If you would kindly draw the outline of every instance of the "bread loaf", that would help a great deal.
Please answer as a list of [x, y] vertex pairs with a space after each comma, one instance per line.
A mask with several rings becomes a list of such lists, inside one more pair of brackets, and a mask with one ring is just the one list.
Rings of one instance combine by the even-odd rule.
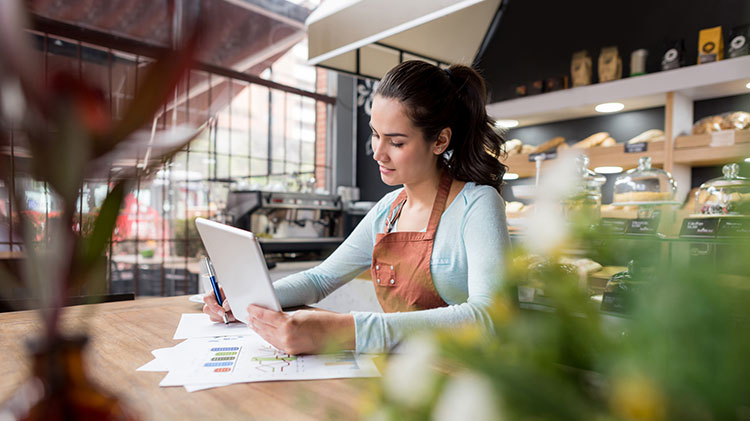
[[553, 149], [559, 145], [565, 142], [565, 137], [555, 137], [537, 146], [534, 149], [532, 153], [539, 153], [547, 151]]
[[664, 131], [657, 129], [652, 129], [646, 131], [627, 141], [628, 144], [640, 143], [645, 142], [655, 142], [664, 140]]
[[521, 150], [521, 154], [528, 154], [533, 152], [536, 148], [535, 146], [531, 145], [523, 144]]
[[508, 156], [512, 156], [516, 154], [520, 153], [521, 149], [523, 145], [522, 141], [519, 139], [512, 139], [504, 143], [504, 148]]
[[604, 147], [614, 146], [616, 144], [616, 140], [614, 139], [615, 138], [609, 137], [603, 141], [599, 146]]
[[608, 132], [598, 132], [572, 145], [572, 148], [576, 148], [583, 149], [593, 147], [598, 145], [606, 139], [610, 137]]

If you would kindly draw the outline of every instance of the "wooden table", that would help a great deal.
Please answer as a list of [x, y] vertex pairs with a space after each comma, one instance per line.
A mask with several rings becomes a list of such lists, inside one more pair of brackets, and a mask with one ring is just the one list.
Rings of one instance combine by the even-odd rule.
[[[181, 341], [171, 340], [182, 313], [201, 311], [200, 305], [189, 302], [187, 296], [148, 298], [131, 301], [86, 305], [66, 308], [64, 312], [64, 331], [86, 331], [91, 338], [85, 357], [90, 378], [107, 390], [113, 392], [143, 419], [215, 419], [219, 420], [250, 419], [298, 420], [315, 419], [357, 419], [359, 409], [363, 407], [368, 391], [378, 379], [355, 379], [246, 383], [190, 393], [181, 387], [162, 388], [157, 385], [166, 373], [136, 372], [137, 368], [153, 359], [151, 350], [175, 345]], [[0, 403], [6, 400], [28, 376], [30, 364], [24, 344], [25, 339], [35, 337], [41, 329], [38, 313], [33, 311], [0, 313]]]

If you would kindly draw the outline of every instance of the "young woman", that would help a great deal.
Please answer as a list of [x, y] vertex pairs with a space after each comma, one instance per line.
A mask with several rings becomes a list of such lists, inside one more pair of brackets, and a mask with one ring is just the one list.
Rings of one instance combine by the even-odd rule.
[[[445, 70], [422, 61], [407, 61], [390, 70], [377, 87], [373, 101], [371, 121], [373, 157], [379, 165], [381, 179], [388, 185], [404, 187], [384, 196], [336, 251], [317, 267], [282, 279], [274, 284], [282, 306], [287, 307], [315, 303], [369, 267], [376, 294], [385, 313], [352, 312], [348, 314], [308, 310], [287, 314], [250, 305], [251, 327], [270, 343], [290, 354], [313, 353], [334, 347], [365, 352], [386, 352], [412, 331], [428, 328], [444, 328], [469, 323], [490, 324], [487, 308], [502, 278], [503, 254], [509, 243], [503, 201], [498, 191], [506, 168], [498, 161], [503, 140], [493, 129], [493, 123], [486, 113], [484, 80], [468, 66], [454, 65]], [[212, 294], [207, 294], [203, 311], [219, 322], [227, 309], [220, 308]]]

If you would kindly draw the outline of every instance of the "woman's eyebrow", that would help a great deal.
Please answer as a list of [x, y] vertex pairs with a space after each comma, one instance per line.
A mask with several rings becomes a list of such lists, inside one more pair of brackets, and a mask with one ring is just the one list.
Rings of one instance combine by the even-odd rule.
[[[381, 135], [388, 137], [407, 137], [407, 135], [403, 133], [398, 132], [395, 132], [391, 133], [384, 133]], [[373, 132], [377, 133], [377, 131], [373, 128], [371, 124], [369, 126]]]

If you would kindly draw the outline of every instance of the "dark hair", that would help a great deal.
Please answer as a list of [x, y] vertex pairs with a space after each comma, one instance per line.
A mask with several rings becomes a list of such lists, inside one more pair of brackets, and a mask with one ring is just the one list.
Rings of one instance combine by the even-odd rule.
[[452, 65], [444, 70], [432, 64], [417, 60], [403, 62], [389, 71], [377, 86], [375, 94], [385, 98], [397, 99], [405, 106], [410, 119], [422, 132], [425, 138], [431, 142], [436, 140], [443, 128], [451, 127], [452, 135], [447, 151], [439, 161], [439, 165], [445, 166], [454, 179], [492, 186], [499, 190], [503, 176], [507, 168], [499, 159], [505, 141], [501, 133], [494, 130], [494, 122], [486, 113], [486, 90], [483, 78], [473, 68], [463, 65]]

